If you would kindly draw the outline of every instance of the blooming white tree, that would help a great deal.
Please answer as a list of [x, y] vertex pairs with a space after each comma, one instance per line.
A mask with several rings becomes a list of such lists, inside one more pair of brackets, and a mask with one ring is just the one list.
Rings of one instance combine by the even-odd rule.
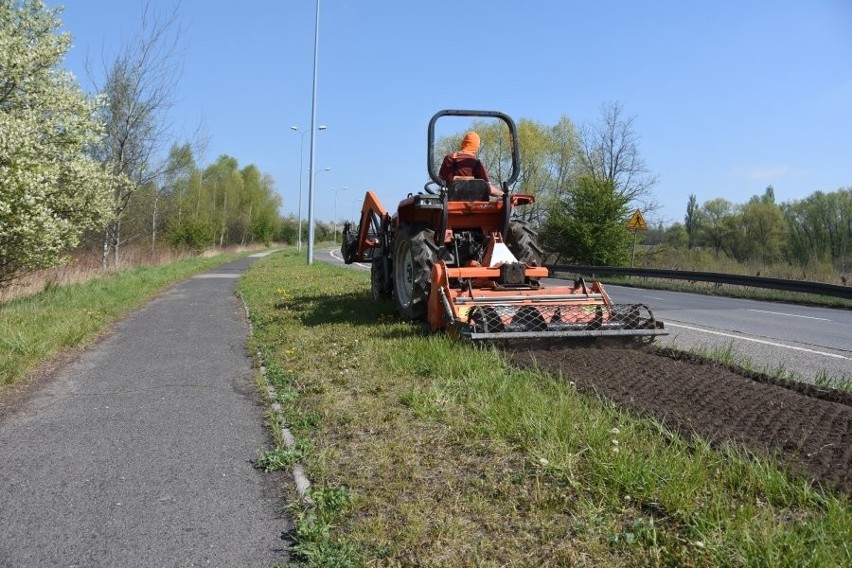
[[48, 9], [41, 0], [0, 0], [0, 286], [8, 285], [15, 277], [29, 270], [57, 265], [69, 249], [75, 246], [84, 231], [102, 226], [109, 211], [110, 181], [115, 179], [101, 163], [89, 156], [87, 150], [102, 137], [102, 129], [96, 118], [96, 103], [84, 94], [71, 74], [61, 69], [60, 65], [70, 46], [71, 39], [69, 33], [59, 33], [59, 9]]

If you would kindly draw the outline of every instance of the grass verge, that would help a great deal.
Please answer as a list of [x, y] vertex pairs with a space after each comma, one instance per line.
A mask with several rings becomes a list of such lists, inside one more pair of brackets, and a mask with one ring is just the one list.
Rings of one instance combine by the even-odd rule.
[[64, 350], [85, 345], [90, 342], [109, 325], [143, 304], [165, 288], [192, 275], [249, 254], [245, 252], [182, 260], [174, 263], [123, 270], [82, 283], [60, 286], [49, 284], [39, 293], [23, 298], [10, 300], [0, 304], [0, 393], [34, 370], [42, 363]]
[[769, 463], [749, 458], [732, 449], [715, 450], [703, 442], [687, 442], [652, 420], [638, 419], [601, 400], [575, 391], [569, 382], [509, 367], [498, 352], [426, 333], [396, 319], [391, 306], [370, 300], [368, 274], [318, 263], [307, 267], [297, 254], [282, 253], [254, 264], [239, 285], [255, 328], [250, 347], [260, 351], [286, 397], [285, 420], [301, 445], [319, 512], [296, 506], [298, 555], [309, 566], [409, 565], [428, 566], [831, 566], [851, 563], [852, 510], [847, 497], [824, 493], [802, 481], [788, 478]]

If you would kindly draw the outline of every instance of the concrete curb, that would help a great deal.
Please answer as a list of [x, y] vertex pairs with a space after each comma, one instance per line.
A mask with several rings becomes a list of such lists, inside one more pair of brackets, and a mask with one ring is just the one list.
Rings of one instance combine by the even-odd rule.
[[[268, 382], [266, 370], [262, 355], [258, 350], [255, 355], [266, 389], [267, 398], [271, 402], [270, 410], [274, 418], [274, 424], [279, 428], [282, 441], [287, 449], [295, 449], [296, 440], [292, 433], [286, 425], [284, 419], [282, 406], [277, 401], [277, 393], [274, 387]], [[309, 494], [311, 484], [305, 472], [303, 464], [294, 464], [291, 473], [295, 484], [298, 497], [305, 505], [310, 506], [314, 504]], [[251, 322], [249, 309], [243, 298], [239, 295], [244, 308], [250, 336], [254, 333], [253, 326]]]

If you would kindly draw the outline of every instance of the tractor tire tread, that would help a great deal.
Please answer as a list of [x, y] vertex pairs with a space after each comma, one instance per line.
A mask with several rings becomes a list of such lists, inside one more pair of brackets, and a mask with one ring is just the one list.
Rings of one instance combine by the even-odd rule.
[[510, 222], [508, 235], [506, 235], [506, 244], [510, 250], [520, 262], [535, 266], [539, 266], [543, 263], [545, 256], [545, 252], [538, 244], [536, 240], [537, 236], [537, 232], [531, 228], [527, 222], [519, 219], [514, 219]]
[[[411, 249], [412, 277], [411, 290], [399, 290], [405, 283], [394, 281], [394, 295], [400, 316], [407, 320], [422, 321], [426, 319], [428, 306], [428, 299], [431, 288], [431, 270], [438, 257], [437, 253], [438, 249], [434, 242], [434, 231], [421, 226], [402, 226], [397, 233], [394, 251], [394, 274], [399, 274], [397, 267], [403, 271], [403, 259], [398, 258], [407, 242]], [[409, 295], [410, 301], [406, 301], [405, 295]]]

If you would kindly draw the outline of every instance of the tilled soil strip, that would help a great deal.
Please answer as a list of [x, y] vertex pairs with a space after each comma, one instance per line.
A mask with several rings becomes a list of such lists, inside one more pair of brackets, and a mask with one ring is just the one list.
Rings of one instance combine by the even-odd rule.
[[791, 473], [808, 478], [828, 488], [850, 494], [852, 489], [852, 394], [774, 380], [770, 377], [710, 362], [697, 357], [680, 355], [657, 350], [595, 344], [579, 346], [536, 344], [522, 350], [515, 348], [508, 352], [513, 363], [522, 367], [535, 367], [574, 382], [579, 390], [596, 393], [640, 415], [652, 415], [674, 431], [687, 436], [695, 434], [716, 444], [728, 441], [740, 444], [756, 455], [776, 457]]

